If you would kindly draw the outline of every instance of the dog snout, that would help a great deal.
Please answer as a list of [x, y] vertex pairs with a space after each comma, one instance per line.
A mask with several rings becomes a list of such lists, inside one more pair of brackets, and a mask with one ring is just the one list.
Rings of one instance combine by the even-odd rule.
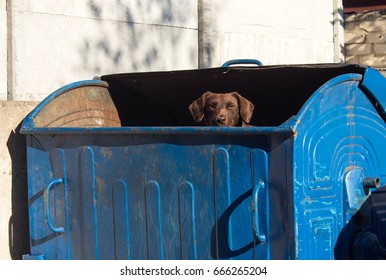
[[216, 116], [216, 121], [218, 124], [222, 124], [226, 122], [226, 118], [227, 119], [225, 114], [220, 114]]

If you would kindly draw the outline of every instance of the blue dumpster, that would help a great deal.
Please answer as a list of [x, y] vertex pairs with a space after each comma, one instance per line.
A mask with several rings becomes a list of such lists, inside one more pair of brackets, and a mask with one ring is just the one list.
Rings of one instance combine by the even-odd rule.
[[[355, 65], [324, 65], [251, 66], [228, 66], [207, 69], [106, 75], [96, 80], [76, 82], [55, 91], [24, 119], [21, 129], [27, 140], [28, 191], [31, 253], [26, 259], [338, 259], [385, 258], [386, 234], [386, 192], [381, 186], [386, 183], [386, 128], [386, 79], [374, 69]], [[205, 127], [194, 124], [187, 106], [207, 90], [214, 92], [237, 91], [256, 105], [250, 127]]]

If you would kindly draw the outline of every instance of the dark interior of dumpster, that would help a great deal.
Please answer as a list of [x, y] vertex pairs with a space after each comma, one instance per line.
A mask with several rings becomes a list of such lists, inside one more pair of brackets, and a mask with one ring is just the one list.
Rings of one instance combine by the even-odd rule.
[[109, 84], [109, 91], [118, 111], [122, 126], [192, 126], [201, 125], [194, 122], [188, 109], [189, 104], [198, 98], [206, 91], [221, 93], [236, 91], [256, 105], [250, 125], [256, 126], [278, 126], [297, 114], [301, 108], [316, 90], [329, 80], [343, 74], [352, 73], [364, 74], [365, 68], [358, 65], [334, 64], [321, 64], [316, 65], [264, 66], [260, 67], [240, 66], [235, 66], [224, 68], [212, 68], [196, 70], [133, 73], [106, 75], [100, 78]]

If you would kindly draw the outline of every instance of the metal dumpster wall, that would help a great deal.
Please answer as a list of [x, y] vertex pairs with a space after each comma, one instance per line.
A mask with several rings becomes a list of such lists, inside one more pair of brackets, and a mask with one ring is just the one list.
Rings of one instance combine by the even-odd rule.
[[[367, 192], [364, 183], [365, 178], [379, 178], [381, 186], [386, 183], [386, 160], [381, 155], [385, 152], [386, 125], [374, 104], [362, 86], [362, 75], [347, 74], [334, 78], [318, 90], [296, 118], [297, 124], [294, 145], [294, 221], [296, 225], [295, 239], [296, 245], [295, 256], [299, 259], [349, 259], [358, 258], [353, 254], [354, 244], [354, 236], [368, 223], [375, 232], [381, 232], [385, 225], [381, 219], [374, 216], [369, 212], [360, 216], [359, 221], [357, 214], [366, 200], [372, 198], [372, 192]], [[356, 233], [346, 229], [355, 215], [357, 224]], [[379, 234], [381, 244], [385, 246], [384, 234]]]
[[[106, 128], [34, 127], [34, 117], [39, 111], [33, 112], [23, 125], [23, 133], [28, 134], [29, 191], [32, 253], [51, 259], [60, 258], [130, 258], [175, 259], [179, 258], [206, 259], [313, 259], [356, 258], [351, 253], [353, 244], [366, 245], [373, 231], [365, 231], [358, 239], [346, 234], [348, 226], [357, 213], [370, 213], [368, 219], [384, 247], [384, 236], [378, 234], [384, 226], [376, 217], [382, 217], [381, 196], [377, 196], [377, 207], [375, 211], [360, 210], [366, 201], [372, 201], [363, 182], [372, 177], [384, 184], [386, 162], [378, 155], [384, 153], [385, 125], [384, 78], [376, 76], [374, 71], [355, 66], [326, 66], [310, 67], [226, 68], [175, 72], [126, 74], [101, 77], [109, 82], [109, 90], [122, 120], [123, 127]], [[278, 126], [236, 127], [227, 128], [186, 126], [191, 120], [187, 108], [188, 103], [201, 94], [204, 88], [215, 91], [238, 90], [257, 105], [256, 114], [268, 123], [284, 123]]]
[[[51, 259], [266, 259], [271, 257], [270, 247], [281, 239], [282, 249], [271, 253], [278, 258], [292, 258], [289, 254], [287, 232], [283, 227], [292, 224], [287, 222], [291, 212], [286, 197], [273, 196], [274, 202], [269, 199], [270, 183], [268, 165], [271, 157], [278, 161], [274, 167], [282, 172], [275, 173], [274, 185], [284, 193], [289, 187], [278, 182], [290, 183], [286, 179], [289, 160], [287, 149], [288, 135], [281, 133], [266, 135], [259, 133], [241, 136], [236, 133], [226, 135], [197, 133], [189, 134], [173, 134], [171, 129], [169, 134], [80, 134], [34, 135], [28, 137], [29, 204], [31, 229], [31, 255]], [[251, 214], [252, 192], [261, 180], [266, 187], [258, 192], [254, 203], [259, 204], [258, 212]], [[253, 230], [257, 226], [259, 232], [267, 237], [264, 243], [257, 240]], [[269, 203], [282, 206], [273, 206], [275, 215], [270, 221]], [[276, 232], [272, 241], [270, 231]], [[253, 227], [253, 216], [257, 222]]]

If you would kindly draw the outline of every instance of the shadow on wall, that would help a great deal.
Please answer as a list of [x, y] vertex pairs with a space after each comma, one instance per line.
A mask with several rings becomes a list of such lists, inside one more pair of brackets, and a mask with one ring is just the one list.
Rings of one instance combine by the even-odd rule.
[[[338, 26], [344, 29], [344, 12], [343, 7], [338, 7], [334, 12], [334, 16], [335, 14], [333, 21], [331, 22], [332, 26]], [[339, 46], [340, 57], [344, 58], [345, 56], [345, 48], [344, 44], [340, 43]], [[335, 38], [334, 39], [335, 41]]]
[[23, 254], [29, 254], [29, 229], [28, 206], [28, 188], [27, 173], [26, 146], [26, 141], [24, 135], [19, 134], [20, 125], [13, 131], [12, 131], [8, 139], [7, 144], [8, 150], [11, 157], [12, 167], [12, 202], [12, 215], [9, 221], [9, 250], [12, 259], [22, 259]]
[[[108, 3], [94, 0], [89, 3], [90, 12], [97, 21], [93, 35], [86, 36], [80, 47], [80, 53], [83, 67], [89, 72], [99, 75], [121, 72], [127, 72], [197, 68], [198, 60], [198, 49], [196, 19], [197, 8], [196, 1], [187, 1], [159, 0], [143, 1], [139, 0], [129, 1], [115, 0]], [[113, 11], [115, 15], [109, 15], [109, 11]]]

